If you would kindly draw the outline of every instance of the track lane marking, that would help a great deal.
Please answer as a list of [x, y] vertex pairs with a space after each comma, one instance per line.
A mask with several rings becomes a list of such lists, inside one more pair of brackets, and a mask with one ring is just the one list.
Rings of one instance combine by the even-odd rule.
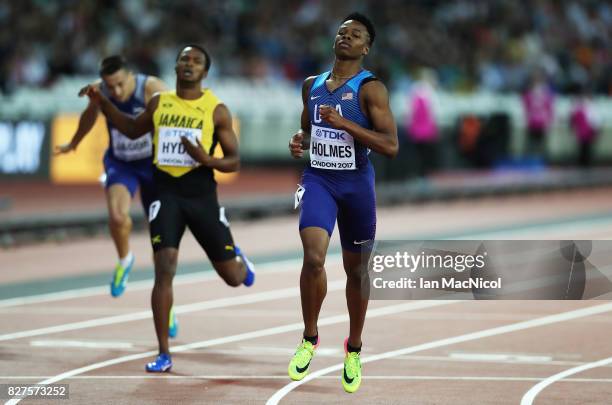
[[[465, 342], [527, 329], [566, 321], [607, 312], [612, 311], [612, 303], [603, 304], [556, 314], [493, 328], [433, 341], [421, 344], [366, 357], [360, 360], [362, 364], [417, 352]], [[290, 392], [301, 385], [318, 377], [343, 369], [343, 362], [311, 373], [302, 380], [292, 382], [284, 386], [269, 398], [265, 405], [275, 405]]]
[[563, 381], [567, 381], [565, 377], [585, 371], [590, 369], [609, 365], [612, 361], [612, 357], [574, 367], [553, 375], [544, 379], [525, 393], [521, 400], [521, 405], [532, 405], [536, 396], [547, 387], [556, 382]]
[[[299, 331], [303, 329], [303, 323], [299, 322], [263, 329], [187, 344], [176, 346], [172, 348], [172, 353], [177, 353], [185, 351], [219, 345], [269, 336], [295, 331]], [[154, 356], [158, 354], [158, 350], [153, 350], [146, 352], [124, 356], [95, 363], [65, 372], [48, 379], [41, 381], [36, 384], [46, 385], [55, 383], [87, 372], [122, 363]], [[418, 301], [393, 305], [372, 309], [365, 315], [369, 318], [384, 316], [402, 312], [453, 304], [459, 301], [448, 301]], [[323, 318], [319, 320], [319, 326], [326, 326], [346, 322], [350, 319], [347, 314]], [[21, 399], [11, 399], [4, 404], [7, 405], [15, 405], [21, 401]]]

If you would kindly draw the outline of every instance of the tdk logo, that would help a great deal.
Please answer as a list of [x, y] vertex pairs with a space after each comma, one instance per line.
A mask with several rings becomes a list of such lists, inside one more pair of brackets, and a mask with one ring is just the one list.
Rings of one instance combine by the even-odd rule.
[[346, 140], [344, 136], [344, 133], [326, 129], [317, 129], [315, 133], [316, 137], [325, 139], [340, 140]]

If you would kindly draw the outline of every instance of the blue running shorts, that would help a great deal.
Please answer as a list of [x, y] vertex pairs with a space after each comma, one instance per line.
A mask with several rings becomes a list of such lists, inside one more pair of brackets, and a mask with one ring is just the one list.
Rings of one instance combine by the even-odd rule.
[[105, 188], [107, 189], [114, 184], [122, 184], [127, 188], [133, 198], [136, 191], [140, 186], [140, 192], [141, 200], [145, 214], [148, 215], [149, 206], [156, 198], [155, 187], [153, 181], [153, 167], [150, 159], [141, 160], [132, 162], [127, 162], [119, 160], [114, 157], [107, 151], [103, 160], [106, 175]]
[[374, 183], [374, 170], [371, 164], [368, 165], [360, 169], [352, 171], [340, 171], [312, 168], [305, 169], [302, 178], [302, 185], [304, 192], [301, 198], [301, 207], [299, 225], [300, 230], [309, 227], [318, 227], [326, 230], [331, 237], [337, 219], [342, 248], [352, 252], [361, 252], [362, 248], [373, 243], [376, 231], [376, 201]]

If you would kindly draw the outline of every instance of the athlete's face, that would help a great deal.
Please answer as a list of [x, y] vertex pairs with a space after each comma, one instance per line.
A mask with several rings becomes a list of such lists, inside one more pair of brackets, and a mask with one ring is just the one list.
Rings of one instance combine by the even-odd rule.
[[340, 26], [335, 38], [334, 47], [335, 53], [337, 57], [345, 59], [356, 59], [366, 55], [369, 53], [370, 41], [369, 35], [365, 26], [360, 22], [353, 20], [348, 20]]
[[131, 96], [135, 87], [135, 76], [129, 71], [123, 68], [110, 75], [103, 75], [102, 79], [109, 90], [111, 97], [118, 101], [123, 102], [128, 100]]
[[181, 53], [177, 61], [175, 70], [177, 74], [178, 79], [187, 82], [199, 82], [205, 78], [207, 73], [205, 69], [206, 62], [206, 58], [205, 54], [196, 48], [186, 47]]

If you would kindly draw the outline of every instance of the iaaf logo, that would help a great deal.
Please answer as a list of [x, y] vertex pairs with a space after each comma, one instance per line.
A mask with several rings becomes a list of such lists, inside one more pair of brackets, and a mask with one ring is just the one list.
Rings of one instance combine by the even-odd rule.
[[342, 140], [346, 140], [343, 132], [338, 132], [331, 130], [318, 128], [315, 132], [315, 136], [319, 138], [326, 139]]

